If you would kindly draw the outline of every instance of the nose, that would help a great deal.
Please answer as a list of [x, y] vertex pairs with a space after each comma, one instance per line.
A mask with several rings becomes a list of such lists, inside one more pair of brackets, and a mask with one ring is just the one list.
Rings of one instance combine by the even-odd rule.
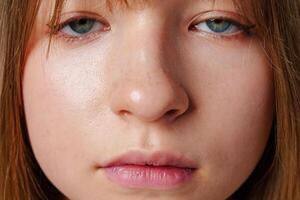
[[159, 71], [155, 73], [153, 69], [152, 71], [151, 78], [139, 78], [135, 77], [136, 80], [128, 80], [128, 78], [126, 82], [120, 82], [114, 90], [113, 95], [111, 99], [111, 107], [114, 113], [121, 117], [125, 116], [134, 117], [142, 121], [148, 121], [146, 122], [157, 121], [163, 119], [170, 121], [173, 121], [184, 113], [185, 113], [188, 108], [189, 103], [187, 95], [184, 90], [169, 79], [167, 77], [164, 73]]
[[[171, 54], [174, 55], [174, 49], [169, 47], [173, 45], [166, 44], [166, 40], [162, 39], [162, 33], [158, 31], [150, 31], [149, 26], [144, 29], [139, 26], [134, 34], [126, 34], [122, 44], [118, 46], [118, 57], [114, 59], [118, 61], [117, 68], [121, 69], [115, 81], [111, 90], [110, 101], [110, 106], [113, 112], [120, 117], [132, 118], [136, 118], [141, 121], [150, 122], [161, 120], [173, 121], [181, 116], [188, 110], [189, 104], [188, 94], [181, 84], [175, 79], [176, 69], [169, 63], [174, 63], [174, 56], [167, 56]], [[131, 25], [131, 30], [135, 29]]]

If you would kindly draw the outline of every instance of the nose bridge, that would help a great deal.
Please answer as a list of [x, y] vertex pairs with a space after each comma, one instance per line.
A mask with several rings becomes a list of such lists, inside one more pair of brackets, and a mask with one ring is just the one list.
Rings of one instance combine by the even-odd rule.
[[124, 52], [120, 58], [118, 63], [122, 68], [122, 72], [114, 84], [114, 88], [112, 92], [111, 105], [112, 110], [119, 116], [129, 116], [134, 117], [144, 121], [155, 121], [162, 118], [174, 119], [186, 111], [189, 103], [187, 95], [184, 90], [176, 80], [172, 71], [172, 67], [167, 63], [170, 63], [166, 54], [166, 42], [161, 20], [154, 24], [154, 19], [143, 17], [147, 19], [140, 19], [126, 31], [125, 37], [119, 51]]
[[126, 52], [131, 55], [126, 57], [132, 60], [129, 61], [136, 62], [149, 63], [150, 66], [156, 61], [161, 58], [166, 58], [163, 55], [164, 43], [168, 43], [167, 42], [165, 35], [166, 34], [163, 28], [164, 24], [164, 21], [156, 15], [153, 15], [152, 13], [142, 12], [141, 13], [134, 17], [134, 15], [132, 20], [127, 20], [129, 21], [128, 28], [124, 28], [124, 35], [123, 39], [125, 48], [131, 50]]
[[168, 41], [166, 36], [166, 32], [163, 27], [164, 25], [164, 21], [156, 15], [153, 15], [152, 13], [142, 12], [136, 16], [132, 18], [134, 19], [129, 20], [128, 28], [124, 28], [123, 41], [120, 50], [122, 55], [121, 62], [126, 64], [126, 70], [135, 73], [127, 73], [127, 78], [130, 77], [136, 81], [140, 79], [145, 87], [150, 87], [154, 86], [155, 88], [159, 82], [161, 86], [168, 85], [162, 82], [170, 82], [171, 70], [172, 66], [168, 66], [169, 60], [167, 49], [169, 41]]

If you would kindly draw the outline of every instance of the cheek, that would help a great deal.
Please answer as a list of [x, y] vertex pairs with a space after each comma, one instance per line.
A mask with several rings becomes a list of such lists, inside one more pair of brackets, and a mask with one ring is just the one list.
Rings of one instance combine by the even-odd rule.
[[[42, 168], [53, 182], [65, 183], [60, 178], [57, 172], [59, 171], [68, 177], [79, 177], [84, 174], [82, 170], [90, 170], [86, 163], [90, 163], [96, 157], [95, 152], [100, 152], [92, 148], [97, 146], [90, 145], [95, 142], [99, 144], [99, 138], [95, 138], [95, 127], [92, 127], [93, 118], [96, 118], [104, 124], [109, 124], [109, 118], [102, 112], [102, 116], [99, 115], [99, 109], [104, 104], [106, 88], [103, 83], [106, 77], [103, 76], [106, 70], [100, 67], [105, 65], [105, 48], [96, 50], [90, 49], [89, 52], [95, 52], [95, 54], [82, 54], [82, 50], [73, 50], [68, 53], [64, 51], [64, 57], [60, 56], [57, 50], [58, 46], [53, 46], [49, 59], [45, 59], [47, 44], [40, 44], [31, 51], [26, 63], [23, 78], [23, 89], [24, 105], [31, 144], [36, 157]], [[106, 129], [98, 126], [97, 131]], [[77, 172], [77, 176], [74, 176], [73, 172]]]
[[207, 177], [214, 177], [215, 183], [220, 183], [219, 179], [227, 180], [228, 183], [238, 185], [246, 178], [256, 165], [265, 147], [269, 135], [272, 122], [273, 108], [273, 81], [272, 70], [270, 66], [267, 62], [263, 51], [255, 40], [246, 42], [244, 41], [234, 43], [236, 46], [230, 46], [224, 43], [218, 45], [207, 40], [199, 42], [201, 46], [191, 45], [184, 50], [187, 54], [182, 57], [184, 62], [190, 69], [182, 72], [182, 79], [186, 81], [187, 86], [193, 98], [194, 106], [197, 111], [195, 120], [189, 126], [199, 130], [199, 134], [192, 140], [198, 144], [196, 150], [200, 152], [206, 172]]

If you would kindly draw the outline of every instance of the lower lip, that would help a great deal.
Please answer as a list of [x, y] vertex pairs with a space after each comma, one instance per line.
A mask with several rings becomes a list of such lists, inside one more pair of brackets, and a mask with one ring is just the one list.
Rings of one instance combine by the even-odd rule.
[[122, 166], [113, 166], [105, 169], [105, 173], [108, 179], [115, 183], [125, 187], [140, 188], [165, 189], [170, 189], [181, 185], [189, 181], [192, 177], [193, 169], [172, 167], [156, 166], [131, 165], [124, 165]]

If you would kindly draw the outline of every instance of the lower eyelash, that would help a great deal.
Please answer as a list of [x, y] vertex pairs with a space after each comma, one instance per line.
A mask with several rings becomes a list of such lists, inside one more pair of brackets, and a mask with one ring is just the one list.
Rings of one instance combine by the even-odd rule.
[[[106, 27], [100, 31], [96, 31], [89, 33], [84, 34], [81, 36], [71, 36], [60, 31], [62, 29], [60, 28], [49, 28], [49, 31], [47, 32], [52, 38], [52, 36], [59, 39], [63, 39], [64, 41], [68, 43], [81, 42], [86, 41], [90, 41], [99, 37], [100, 34], [106, 32], [110, 30], [110, 27], [108, 26]], [[58, 25], [58, 27], [62, 27], [64, 26]]]
[[[241, 30], [233, 34], [225, 34], [211, 33], [203, 31], [199, 31], [196, 27], [195, 29], [195, 24], [190, 27], [189, 30], [190, 30], [201, 33], [202, 35], [211, 37], [217, 39], [237, 39], [243, 37], [250, 37], [254, 35], [254, 31], [255, 25], [245, 25], [234, 22], [231, 21], [232, 24], [236, 26]], [[67, 22], [50, 27], [48, 24], [49, 30], [46, 32], [52, 36], [63, 39], [65, 42], [70, 43], [86, 41], [89, 41], [94, 39], [98, 37], [103, 31], [104, 30], [101, 31], [84, 34], [81, 36], [70, 36], [61, 32], [60, 33], [61, 28], [67, 25]], [[105, 28], [105, 32], [111, 29], [110, 28], [109, 26]]]
[[110, 30], [110, 26], [108, 26], [106, 22], [101, 21], [105, 26], [100, 30], [102, 31], [96, 31], [80, 35], [81, 36], [72, 36], [62, 32], [61, 30], [65, 27], [68, 26], [69, 23], [75, 20], [82, 19], [82, 18], [91, 19], [96, 21], [98, 20], [90, 17], [81, 16], [77, 16], [79, 17], [74, 17], [69, 19], [64, 22], [53, 25], [49, 24], [47, 24], [48, 28], [47, 33], [49, 35], [57, 38], [62, 39], [66, 42], [71, 43], [76, 42], [89, 41], [94, 39], [98, 37], [101, 33], [106, 32]]
[[194, 27], [194, 25], [190, 28], [188, 29], [195, 32], [199, 32], [201, 35], [211, 37], [215, 39], [225, 39], [229, 40], [234, 39], [241, 39], [241, 37], [251, 37], [254, 35], [254, 31], [253, 30], [255, 27], [255, 25], [250, 25], [252, 26], [237, 24], [236, 23], [233, 25], [237, 26], [241, 30], [233, 34], [225, 34], [211, 33], [203, 31], [199, 31], [198, 29]]
[[61, 33], [58, 33], [54, 35], [56, 37], [64, 40], [65, 42], [70, 43], [86, 41], [90, 41], [98, 37], [101, 33], [99, 32], [94, 32], [92, 33], [86, 34], [82, 36], [69, 36], [65, 34]]

